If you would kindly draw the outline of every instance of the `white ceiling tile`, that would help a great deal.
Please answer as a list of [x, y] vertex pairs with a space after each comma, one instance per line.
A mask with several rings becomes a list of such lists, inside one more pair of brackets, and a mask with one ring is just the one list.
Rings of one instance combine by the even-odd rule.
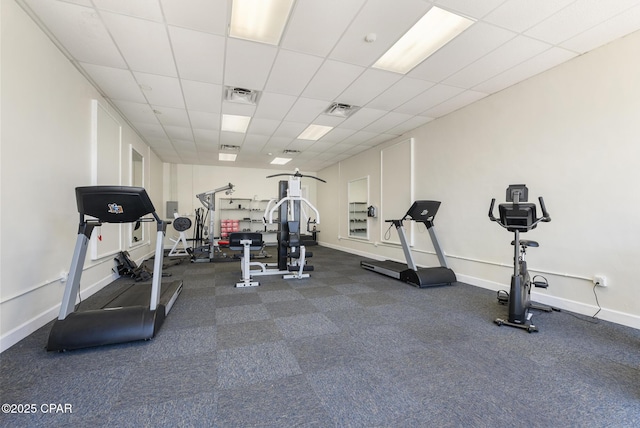
[[117, 68], [126, 68], [126, 64], [123, 59], [95, 9], [58, 1], [25, 0], [25, 2], [33, 12], [38, 15], [48, 29], [76, 61], [102, 65]]
[[309, 123], [313, 122], [316, 117], [329, 107], [329, 103], [326, 101], [318, 100], [307, 98], [299, 98], [295, 103], [285, 118], [287, 121], [296, 122], [304, 122]]
[[345, 120], [344, 118], [335, 116], [331, 116], [326, 114], [321, 114], [315, 119], [314, 119], [313, 123], [319, 125], [335, 127], [337, 126]]
[[[304, 140], [294, 140], [284, 149], [289, 150], [297, 150], [303, 152], [307, 150], [312, 146], [313, 142], [314, 141]], [[300, 154], [285, 154], [285, 156], [289, 156], [290, 155], [298, 159], [299, 155]]]
[[220, 144], [226, 144], [233, 145], [242, 146], [245, 137], [244, 133], [221, 131], [220, 134]]
[[434, 85], [435, 83], [424, 80], [407, 77], [404, 77], [367, 104], [367, 107], [380, 109], [383, 110], [392, 110], [403, 104], [426, 90]]
[[[544, 71], [580, 54], [640, 29], [640, 0], [394, 0], [297, 0], [279, 47], [227, 37], [230, 0], [62, 0], [17, 0], [42, 29], [87, 76], [164, 162], [218, 165], [217, 154], [220, 143], [242, 146], [237, 162], [223, 166], [283, 169], [267, 163], [285, 147], [303, 150], [290, 165], [309, 171], [327, 167], [367, 148], [389, 141], [452, 111]], [[479, 21], [404, 76], [367, 68], [411, 23], [416, 21], [432, 4]], [[263, 91], [257, 106], [223, 101], [224, 84]], [[221, 112], [251, 116], [247, 134], [219, 131]], [[311, 123], [335, 127], [318, 142], [298, 140], [299, 130]], [[323, 114], [329, 103], [337, 101], [363, 107], [349, 119]], [[377, 33], [377, 41], [366, 45], [363, 38], [370, 33]]]
[[478, 19], [483, 17], [504, 2], [506, 0], [480, 0], [482, 1], [474, 0], [435, 0], [434, 3], [439, 6], [443, 6], [446, 9], [453, 11], [459, 12], [464, 15]]
[[217, 144], [211, 144], [206, 142], [202, 142], [196, 141], [196, 149], [199, 157], [203, 156], [207, 156], [216, 155], [216, 158], [220, 150], [219, 149], [219, 145]]
[[357, 131], [353, 129], [341, 128], [334, 128], [322, 137], [320, 141], [328, 142], [339, 143], [350, 136], [356, 133]]
[[247, 116], [252, 117], [254, 114], [257, 107], [255, 105], [238, 103], [223, 101], [222, 106], [222, 114], [229, 114], [234, 115]]
[[330, 141], [319, 140], [315, 142], [314, 142], [310, 148], [308, 149], [315, 152], [323, 152], [327, 150], [336, 144], [336, 142]]
[[508, 0], [483, 18], [483, 21], [497, 25], [519, 33], [523, 32], [557, 12], [576, 0], [537, 0], [533, 2], [529, 0]]
[[308, 126], [304, 123], [299, 123], [282, 121], [280, 125], [275, 131], [272, 136], [275, 137], [279, 137], [290, 138], [294, 139]]
[[342, 93], [338, 97], [339, 102], [359, 106], [363, 106], [380, 94], [381, 91], [385, 90], [402, 78], [403, 76], [397, 73], [393, 73], [386, 71], [375, 69], [368, 69], [363, 73]]
[[[430, 9], [430, 4], [422, 0], [404, 0], [400, 1], [376, 0], [368, 0], [345, 32], [329, 55], [330, 58], [367, 67], [373, 64], [381, 56]], [[376, 39], [374, 43], [365, 42], [365, 36], [371, 33], [376, 33]]]
[[84, 63], [80, 65], [108, 98], [136, 102], [145, 104], [146, 100], [131, 72], [128, 70]]
[[220, 114], [193, 110], [189, 110], [188, 114], [190, 119], [191, 125], [194, 129], [216, 130], [220, 130], [220, 125], [221, 119]]
[[134, 1], [128, 0], [93, 0], [93, 2], [98, 9], [104, 10], [140, 18], [151, 20], [159, 22], [163, 22], [163, 17], [159, 2], [158, 0], [138, 0]]
[[221, 85], [186, 80], [182, 80], [181, 83], [186, 105], [189, 110], [193, 110], [211, 113], [220, 113], [222, 101], [222, 89]]
[[280, 49], [268, 79], [265, 89], [266, 91], [286, 94], [291, 95], [300, 95], [319, 68], [323, 61], [322, 57], [308, 55], [291, 51]]
[[601, 46], [611, 41], [624, 36], [640, 28], [640, 6], [636, 6], [602, 23], [597, 25], [562, 43], [560, 46], [576, 52], [583, 53]]
[[154, 124], [159, 126], [159, 122], [150, 105], [122, 100], [113, 100], [113, 102], [121, 113], [132, 122], [138, 122]]
[[195, 142], [199, 145], [206, 145], [211, 146], [216, 148], [219, 146], [220, 132], [207, 129], [200, 129], [194, 128], [193, 133]]
[[527, 31], [525, 35], [556, 45], [561, 43], [595, 26], [599, 23], [613, 17], [638, 4], [637, 0], [617, 0], [613, 1], [591, 0], [577, 0], [539, 24]]
[[456, 87], [441, 84], [437, 84], [418, 95], [406, 103], [395, 109], [396, 113], [397, 112], [413, 115], [418, 115], [429, 109], [464, 91], [464, 89]]
[[574, 52], [559, 48], [553, 47], [514, 67], [472, 88], [481, 92], [490, 93], [494, 93], [519, 82], [527, 79], [546, 70], [547, 70], [578, 55]]
[[480, 83], [489, 79], [514, 66], [519, 64], [550, 48], [551, 46], [543, 42], [523, 36], [518, 36], [500, 47], [476, 61], [443, 81], [447, 84], [467, 88], [472, 88]]
[[388, 132], [391, 133], [390, 130], [415, 116], [396, 112], [389, 112], [363, 129], [364, 131], [380, 133], [384, 133]]
[[385, 115], [386, 111], [368, 108], [364, 107], [354, 113], [348, 118], [343, 121], [339, 126], [339, 127], [343, 128], [359, 130]]
[[360, 145], [364, 145], [365, 142], [375, 137], [380, 134], [375, 132], [365, 131], [358, 131], [358, 132], [348, 137], [339, 144]]
[[167, 107], [184, 108], [185, 106], [179, 80], [176, 78], [138, 72], [134, 72], [135, 77], [149, 103], [153, 105]]
[[296, 101], [296, 97], [292, 96], [267, 92], [263, 92], [260, 102], [256, 111], [255, 117], [264, 119], [281, 120], [286, 116], [288, 112]]
[[230, 38], [227, 41], [226, 58], [224, 72], [224, 81], [225, 85], [234, 86], [257, 90], [263, 90], [265, 86], [269, 73], [275, 60], [277, 49], [275, 46], [242, 40]]
[[191, 127], [173, 126], [167, 125], [163, 126], [167, 135], [172, 141], [179, 140], [189, 141], [193, 142], [193, 133]]
[[103, 11], [102, 17], [109, 31], [130, 68], [135, 71], [157, 74], [167, 76], [177, 76], [172, 53], [165, 25], [158, 23]]
[[91, 0], [66, 0], [70, 3], [72, 3], [80, 5], [89, 7], [93, 7]]
[[195, 0], [161, 0], [161, 4], [168, 24], [179, 26], [201, 31], [222, 35], [226, 35], [227, 29], [227, 17], [229, 12], [226, 7], [231, 3], [227, 1]]
[[424, 112], [426, 116], [435, 118], [440, 117], [452, 112], [487, 96], [489, 94], [468, 90], [455, 96], [434, 107], [429, 109]]
[[280, 120], [265, 119], [256, 117], [254, 117], [251, 121], [247, 131], [248, 134], [264, 136], [271, 136], [275, 131], [280, 124]]
[[283, 48], [324, 57], [329, 53], [363, 4], [366, 0], [323, 0], [321, 1], [298, 1], [290, 18], [281, 43]]
[[154, 123], [139, 122], [132, 122], [133, 126], [141, 133], [144, 138], [148, 140], [159, 139], [166, 139], [167, 135], [163, 127], [156, 121], [155, 125]]
[[244, 141], [242, 148], [243, 151], [247, 150], [254, 152], [259, 152], [262, 148], [267, 142], [270, 137], [266, 135], [247, 134]]
[[327, 60], [321, 67], [304, 91], [303, 96], [310, 98], [325, 100], [333, 100], [349, 86], [365, 69], [362, 67], [330, 60]]
[[263, 150], [267, 150], [275, 152], [279, 152], [287, 146], [292, 142], [292, 138], [276, 137], [271, 137], [268, 141]]
[[169, 26], [169, 32], [178, 71], [181, 78], [185, 79], [205, 82], [210, 83], [222, 84], [223, 80], [223, 62], [225, 46], [225, 41], [224, 37], [177, 27]]
[[478, 21], [464, 32], [424, 61], [406, 75], [435, 82], [439, 82], [492, 51], [517, 35], [513, 32], [487, 24]]
[[156, 115], [161, 124], [165, 125], [185, 127], [186, 128], [191, 126], [186, 110], [167, 107], [157, 107], [153, 106], [155, 112], [156, 110]]

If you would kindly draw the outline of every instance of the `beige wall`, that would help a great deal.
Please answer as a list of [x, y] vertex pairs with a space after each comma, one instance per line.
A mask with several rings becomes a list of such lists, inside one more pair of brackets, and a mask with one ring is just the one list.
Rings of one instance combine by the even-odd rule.
[[[0, 352], [57, 316], [64, 286], [60, 279], [69, 269], [77, 234], [78, 220], [74, 190], [76, 186], [92, 184], [91, 150], [92, 100], [100, 100], [122, 126], [121, 142], [113, 141], [120, 149], [119, 165], [101, 165], [107, 168], [118, 168], [120, 173], [120, 185], [130, 185], [130, 151], [132, 146], [145, 157], [144, 184], [156, 205], [162, 204], [162, 164], [149, 148], [101, 98], [99, 94], [13, 0], [1, 2], [1, 127], [0, 140], [1, 148], [0, 271]], [[114, 279], [112, 256], [95, 261], [87, 260], [82, 283], [82, 297], [86, 297]], [[125, 226], [122, 230], [123, 249], [129, 250], [133, 259], [139, 261], [153, 251], [152, 242], [133, 248], [129, 247], [129, 229]], [[153, 233], [146, 233], [154, 240]]]
[[[597, 310], [591, 279], [595, 275], [606, 275], [610, 287], [597, 289], [599, 302], [603, 309], [599, 317], [640, 328], [640, 289], [634, 267], [640, 257], [640, 192], [637, 187], [640, 182], [640, 78], [640, 33], [635, 33], [425, 125], [397, 139], [319, 172], [333, 186], [319, 188], [320, 207], [325, 211], [341, 212], [340, 221], [325, 225], [320, 239], [326, 245], [379, 258], [404, 259], [400, 249], [380, 243], [387, 227], [382, 218], [372, 219], [370, 241], [346, 240], [346, 190], [349, 179], [370, 175], [371, 204], [384, 206], [380, 193], [380, 149], [414, 137], [414, 199], [435, 199], [443, 202], [435, 222], [439, 238], [452, 266], [462, 281], [496, 290], [509, 285], [512, 254], [511, 234], [489, 221], [487, 214], [491, 197], [503, 202], [508, 184], [525, 183], [529, 188], [531, 201], [543, 195], [553, 222], [540, 225], [524, 237], [540, 241], [541, 247], [528, 251], [530, 269], [543, 274], [551, 285], [546, 291], [533, 290], [537, 300], [590, 315]], [[419, 265], [437, 264], [426, 230], [417, 229], [415, 251]]]

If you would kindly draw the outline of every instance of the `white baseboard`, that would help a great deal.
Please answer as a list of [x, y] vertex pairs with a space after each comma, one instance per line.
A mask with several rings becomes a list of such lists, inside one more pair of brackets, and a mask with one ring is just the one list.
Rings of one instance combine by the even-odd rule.
[[[599, 310], [597, 306], [582, 303], [567, 299], [551, 296], [547, 294], [537, 293], [533, 290], [532, 293], [532, 299], [537, 302], [555, 307], [572, 312], [587, 316], [591, 316]], [[638, 329], [640, 329], [640, 316], [608, 309], [602, 307], [596, 318], [603, 320]], [[485, 289], [491, 290], [496, 292], [500, 290], [509, 290], [509, 286], [491, 281], [460, 274], [456, 274], [458, 281]], [[338, 245], [319, 242], [319, 245], [361, 256], [377, 260], [382, 260], [379, 255], [373, 254], [344, 247]]]
[[[537, 292], [533, 289], [532, 292], [532, 300], [539, 303], [586, 316], [593, 316], [598, 310], [597, 306], [574, 301]], [[630, 327], [640, 329], [640, 316], [635, 315], [612, 310], [604, 308], [597, 313], [597, 318], [603, 320]], [[457, 275], [458, 280], [462, 282], [482, 288], [494, 291], [503, 290], [509, 291], [509, 285], [506, 285], [469, 276], [463, 275]]]
[[[16, 327], [0, 337], [0, 354], [51, 321], [58, 316], [61, 304], [61, 302], [56, 305]], [[83, 289], [80, 293], [83, 300], [91, 296], [114, 280], [114, 275], [112, 274], [97, 282], [90, 286]]]

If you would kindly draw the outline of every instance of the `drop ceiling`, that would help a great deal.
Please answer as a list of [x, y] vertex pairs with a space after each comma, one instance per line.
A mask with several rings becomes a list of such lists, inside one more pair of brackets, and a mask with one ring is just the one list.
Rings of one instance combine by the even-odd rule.
[[[315, 172], [377, 145], [618, 38], [640, 29], [640, 0], [296, 0], [279, 46], [264, 44], [228, 37], [231, 0], [16, 0], [33, 19], [150, 146], [163, 162], [174, 163], [269, 168], [274, 157], [293, 157], [289, 166]], [[405, 75], [375, 69], [370, 66], [433, 5], [477, 20], [471, 27]], [[246, 134], [220, 130], [222, 114], [251, 116]], [[256, 105], [224, 100], [228, 87], [259, 91]], [[311, 123], [335, 128], [317, 141], [300, 140], [296, 137]], [[360, 107], [348, 117], [325, 114], [333, 102]], [[222, 145], [238, 146], [236, 162], [217, 161]], [[373, 32], [376, 37], [372, 44], [364, 39]]]

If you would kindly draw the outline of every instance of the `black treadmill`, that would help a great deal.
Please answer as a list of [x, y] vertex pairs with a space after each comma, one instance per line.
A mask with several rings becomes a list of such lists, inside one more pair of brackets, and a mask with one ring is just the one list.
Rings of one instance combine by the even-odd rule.
[[[456, 275], [448, 266], [435, 232], [433, 221], [441, 203], [440, 201], [420, 200], [414, 202], [402, 219], [385, 221], [393, 224], [397, 230], [406, 260], [406, 264], [389, 260], [381, 261], [361, 261], [361, 267], [403, 281], [420, 288], [435, 286], [450, 285], [456, 282]], [[429, 232], [435, 251], [441, 266], [437, 267], [420, 268], [416, 266], [406, 236], [403, 223], [407, 218], [424, 224]]]
[[[183, 288], [182, 280], [162, 283], [163, 245], [164, 236], [168, 222], [160, 219], [145, 189], [140, 187], [116, 186], [88, 186], [76, 188], [76, 198], [80, 220], [76, 244], [58, 318], [52, 326], [46, 349], [50, 351], [61, 351], [141, 340], [153, 339]], [[157, 225], [157, 235], [152, 284], [134, 284], [124, 290], [101, 309], [82, 311], [76, 311], [75, 302], [78, 293], [89, 241], [94, 228], [104, 223], [133, 223], [140, 221], [155, 221]], [[142, 218], [150, 214], [152, 218]]]

